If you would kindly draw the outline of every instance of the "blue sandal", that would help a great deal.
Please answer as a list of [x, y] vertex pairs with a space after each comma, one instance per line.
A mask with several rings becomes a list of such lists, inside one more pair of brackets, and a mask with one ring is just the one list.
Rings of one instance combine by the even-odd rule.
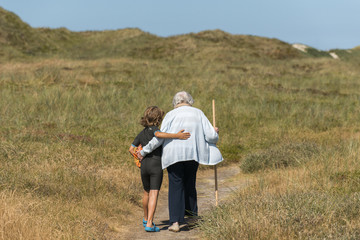
[[153, 227], [145, 227], [145, 231], [148, 232], [159, 232], [160, 230], [158, 227], [157, 228], [153, 222]]
[[146, 227], [147, 222], [144, 218], [143, 221], [143, 226]]

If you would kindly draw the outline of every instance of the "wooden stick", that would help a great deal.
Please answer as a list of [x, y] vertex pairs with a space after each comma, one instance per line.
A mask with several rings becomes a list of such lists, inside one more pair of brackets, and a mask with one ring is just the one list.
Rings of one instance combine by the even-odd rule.
[[212, 106], [213, 116], [213, 127], [215, 128], [216, 127], [215, 114], [215, 101], [213, 98], [212, 102]]
[[[215, 205], [218, 206], [218, 189], [217, 172], [217, 167], [218, 166], [214, 165], [214, 169], [215, 185]], [[216, 127], [215, 114], [215, 101], [213, 98], [212, 102], [213, 118], [213, 125], [214, 129]]]

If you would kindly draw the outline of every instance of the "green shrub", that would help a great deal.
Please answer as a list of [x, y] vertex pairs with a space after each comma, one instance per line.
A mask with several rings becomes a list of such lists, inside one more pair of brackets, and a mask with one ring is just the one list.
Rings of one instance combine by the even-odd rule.
[[278, 146], [259, 152], [247, 155], [241, 165], [242, 172], [249, 173], [256, 172], [256, 171], [268, 169], [275, 169], [284, 167], [295, 166], [308, 161], [313, 155], [319, 152], [318, 146], [313, 143], [304, 142], [300, 143], [291, 143]]
[[333, 189], [337, 192], [346, 192], [350, 193], [355, 192], [360, 192], [360, 170], [352, 170], [350, 171], [340, 171], [330, 175], [330, 179], [331, 181], [334, 185]]

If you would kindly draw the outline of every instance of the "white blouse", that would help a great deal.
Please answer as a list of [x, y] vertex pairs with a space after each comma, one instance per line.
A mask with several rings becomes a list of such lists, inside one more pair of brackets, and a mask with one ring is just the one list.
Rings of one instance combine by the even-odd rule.
[[191, 137], [185, 140], [177, 139], [162, 139], [154, 137], [141, 151], [141, 155], [144, 156], [152, 151], [161, 145], [163, 146], [162, 159], [162, 168], [164, 169], [173, 164], [178, 162], [195, 160], [201, 164], [208, 165], [214, 165], [222, 161], [223, 158], [219, 150], [216, 146], [216, 142], [218, 141], [218, 135], [204, 113], [200, 110], [190, 106], [182, 106], [177, 108], [176, 108], [166, 114], [161, 126], [161, 132], [172, 133], [176, 133], [183, 129], [191, 134]]

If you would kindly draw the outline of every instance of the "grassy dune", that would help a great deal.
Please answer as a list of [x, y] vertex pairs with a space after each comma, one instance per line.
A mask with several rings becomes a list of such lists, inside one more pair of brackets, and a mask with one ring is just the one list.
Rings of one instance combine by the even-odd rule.
[[121, 231], [121, 223], [134, 211], [140, 211], [141, 185], [138, 172], [126, 150], [141, 128], [138, 122], [145, 108], [150, 105], [157, 105], [167, 111], [171, 110], [171, 100], [176, 91], [187, 90], [195, 97], [195, 107], [201, 108], [211, 120], [211, 100], [216, 99], [217, 124], [220, 128], [221, 139], [218, 145], [226, 160], [223, 164], [234, 163], [241, 167], [244, 177], [252, 183], [251, 187], [238, 192], [230, 202], [209, 213], [199, 227], [208, 239], [274, 239], [358, 239], [360, 234], [359, 217], [359, 165], [358, 161], [360, 120], [359, 85], [359, 48], [350, 51], [336, 50], [342, 60], [336, 60], [321, 54], [303, 53], [278, 40], [251, 36], [231, 35], [218, 30], [165, 38], [160, 38], [136, 29], [114, 31], [73, 33], [65, 29], [32, 29], [15, 16], [0, 8], [0, 102], [0, 239], [107, 239], [115, 231]]
[[238, 192], [228, 204], [215, 209], [206, 216], [201, 224], [201, 228], [208, 239], [358, 239], [360, 235], [359, 202], [360, 204], [359, 186], [360, 181], [358, 155], [360, 148], [358, 135], [355, 139], [339, 141], [336, 145], [324, 147], [318, 155], [314, 155], [310, 161], [295, 168], [274, 170], [243, 176], [244, 178], [251, 179], [252, 187]]
[[[21, 221], [32, 222], [31, 229], [23, 229], [25, 237], [27, 231], [34, 231], [34, 240], [39, 233], [43, 238], [105, 238], [111, 231], [121, 228], [120, 224], [133, 209], [138, 209], [141, 187], [137, 170], [133, 165], [126, 150], [140, 128], [138, 120], [146, 106], [155, 104], [169, 111], [171, 107], [171, 98], [176, 91], [186, 89], [192, 93], [198, 106], [211, 118], [211, 99], [216, 99], [217, 111], [217, 122], [221, 130], [220, 148], [226, 159], [225, 165], [230, 162], [238, 163], [247, 174], [243, 176], [254, 180], [254, 186], [239, 194], [233, 202], [238, 205], [240, 213], [246, 209], [254, 209], [253, 204], [260, 204], [255, 214], [274, 215], [279, 207], [268, 204], [281, 204], [286, 209], [291, 208], [292, 201], [307, 201], [307, 195], [314, 199], [321, 195], [322, 207], [327, 208], [340, 199], [346, 199], [351, 204], [356, 204], [356, 192], [337, 190], [343, 187], [353, 189], [350, 185], [356, 177], [357, 165], [344, 162], [346, 145], [351, 143], [353, 154], [357, 153], [359, 112], [356, 68], [350, 64], [330, 59], [270, 60], [263, 65], [255, 61], [250, 61], [237, 68], [230, 68], [221, 62], [199, 63], [202, 67], [195, 65], [195, 61], [178, 63], [159, 60], [137, 60], [126, 58], [119, 59], [79, 60], [52, 59], [2, 65], [0, 79], [1, 97], [1, 191], [6, 202], [16, 198], [22, 212], [11, 215], [14, 222], [21, 225]], [[203, 230], [212, 229], [209, 238], [213, 237], [214, 226], [233, 226], [228, 232], [229, 239], [237, 235], [236, 228], [242, 233], [261, 238], [265, 236], [288, 236], [287, 232], [281, 232], [275, 222], [268, 226], [269, 230], [255, 229], [259, 235], [248, 231], [253, 222], [244, 223], [240, 220], [227, 224], [239, 214], [231, 205], [227, 205], [211, 214], [231, 209], [223, 223], [216, 214], [214, 220], [204, 221], [210, 225]], [[324, 184], [330, 184], [340, 177], [345, 174], [342, 184], [337, 187], [336, 194], [332, 192], [333, 188], [317, 186], [319, 180]], [[325, 235], [337, 230], [337, 224], [343, 224], [346, 216], [335, 218], [339, 220]], [[320, 68], [309, 72], [302, 70], [304, 66]], [[309, 203], [305, 206], [311, 214], [314, 206]], [[11, 235], [11, 229], [3, 227], [4, 231]], [[315, 226], [311, 225], [304, 226], [304, 231]], [[359, 229], [354, 227], [349, 236]], [[297, 189], [292, 186], [291, 182], [296, 182]], [[29, 208], [29, 202], [36, 206]], [[305, 179], [299, 182], [300, 175]], [[234, 223], [245, 224], [240, 227]]]

